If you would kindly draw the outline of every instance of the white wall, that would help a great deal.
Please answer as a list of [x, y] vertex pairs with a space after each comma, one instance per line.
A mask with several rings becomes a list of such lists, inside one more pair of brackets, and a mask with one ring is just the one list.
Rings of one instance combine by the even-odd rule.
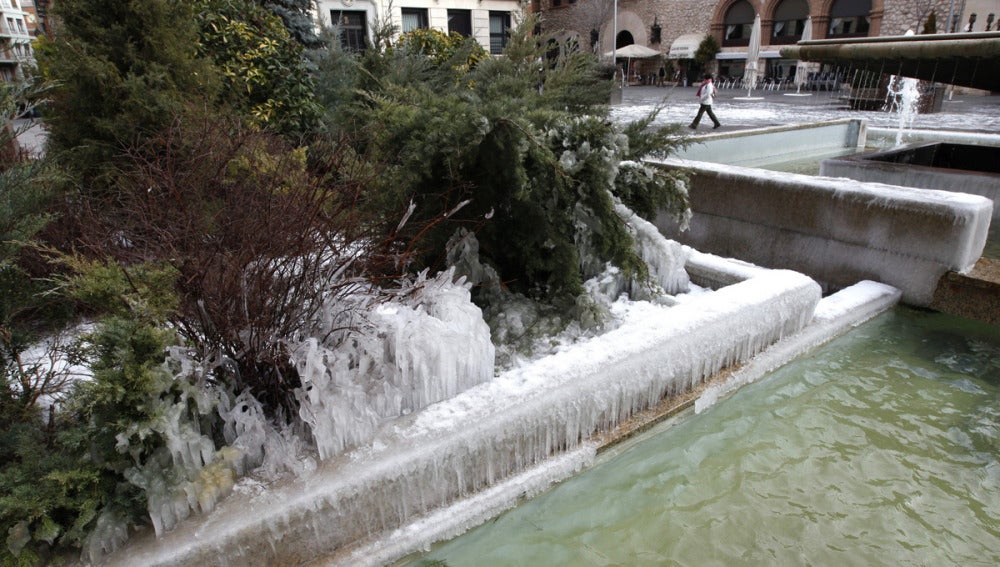
[[516, 0], [374, 0], [319, 0], [317, 19], [322, 26], [331, 26], [331, 10], [360, 11], [367, 11], [368, 30], [370, 34], [377, 20], [388, 16], [398, 28], [401, 24], [401, 12], [403, 8], [427, 8], [430, 27], [448, 33], [447, 13], [448, 9], [460, 9], [471, 10], [473, 33], [475, 38], [485, 49], [489, 49], [489, 11], [511, 12], [513, 24], [517, 22], [520, 12], [520, 3]]

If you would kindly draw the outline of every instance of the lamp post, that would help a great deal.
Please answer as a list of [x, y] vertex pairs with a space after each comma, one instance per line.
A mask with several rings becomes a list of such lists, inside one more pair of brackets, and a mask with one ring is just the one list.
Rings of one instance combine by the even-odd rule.
[[[613, 28], [611, 38], [612, 47], [611, 51], [612, 55], [612, 63], [614, 64], [615, 61], [617, 37], [617, 8], [618, 4], [617, 0], [614, 0], [613, 15]], [[626, 80], [623, 72], [622, 81], [623, 88]]]
[[617, 35], [617, 8], [618, 4], [617, 0], [614, 0], [613, 9], [613, 27], [611, 36], [612, 50], [612, 58], [614, 59], [616, 47]]

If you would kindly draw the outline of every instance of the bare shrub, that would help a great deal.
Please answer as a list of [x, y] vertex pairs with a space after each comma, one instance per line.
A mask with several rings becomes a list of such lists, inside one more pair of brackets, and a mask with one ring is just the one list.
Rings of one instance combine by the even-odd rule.
[[405, 265], [405, 248], [390, 234], [379, 234], [374, 228], [384, 224], [365, 217], [360, 206], [378, 169], [355, 156], [342, 139], [321, 144], [322, 152], [309, 156], [304, 148], [292, 148], [280, 139], [231, 119], [205, 116], [178, 121], [165, 132], [129, 149], [115, 187], [106, 197], [94, 197], [78, 210], [78, 221], [88, 253], [114, 258], [124, 265], [151, 262], [166, 264], [176, 270], [177, 310], [171, 318], [183, 336], [209, 356], [222, 354], [237, 364], [225, 377], [237, 391], [249, 387], [255, 396], [272, 409], [293, 405], [291, 390], [299, 384], [294, 368], [290, 365], [283, 341], [296, 333], [326, 303], [356, 291], [368, 273], [398, 273]]

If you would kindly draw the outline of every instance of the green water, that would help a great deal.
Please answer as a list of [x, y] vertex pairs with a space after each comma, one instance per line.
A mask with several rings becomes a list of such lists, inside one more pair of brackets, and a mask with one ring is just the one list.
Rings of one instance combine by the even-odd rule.
[[983, 257], [996, 260], [1000, 260], [1000, 222], [993, 222], [989, 229], [987, 242], [982, 255]]
[[525, 504], [413, 561], [409, 565], [488, 566], [690, 565], [695, 566], [770, 565], [1000, 565], [1000, 329], [942, 315], [897, 308], [698, 415], [685, 416], [600, 460], [598, 465]]
[[753, 165], [748, 165], [748, 167], [757, 167], [768, 170], [790, 173], [794, 173], [810, 175], [819, 175], [822, 160], [854, 154], [866, 150], [855, 148], [836, 148], [836, 149], [813, 153], [802, 153], [795, 159], [783, 161], [767, 162], [763, 162]]

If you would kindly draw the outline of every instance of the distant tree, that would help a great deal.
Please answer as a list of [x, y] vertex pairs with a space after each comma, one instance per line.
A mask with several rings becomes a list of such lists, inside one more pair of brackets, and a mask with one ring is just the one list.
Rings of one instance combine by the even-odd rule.
[[921, 34], [937, 34], [936, 12], [932, 10], [927, 18], [925, 22]]
[[315, 48], [321, 45], [322, 41], [317, 33], [315, 24], [313, 20], [312, 11], [316, 0], [263, 0], [262, 5], [280, 17], [292, 38], [307, 48]]
[[716, 56], [721, 50], [718, 42], [713, 35], [709, 34], [701, 41], [694, 55], [694, 60], [701, 65], [705, 65], [714, 60]]

